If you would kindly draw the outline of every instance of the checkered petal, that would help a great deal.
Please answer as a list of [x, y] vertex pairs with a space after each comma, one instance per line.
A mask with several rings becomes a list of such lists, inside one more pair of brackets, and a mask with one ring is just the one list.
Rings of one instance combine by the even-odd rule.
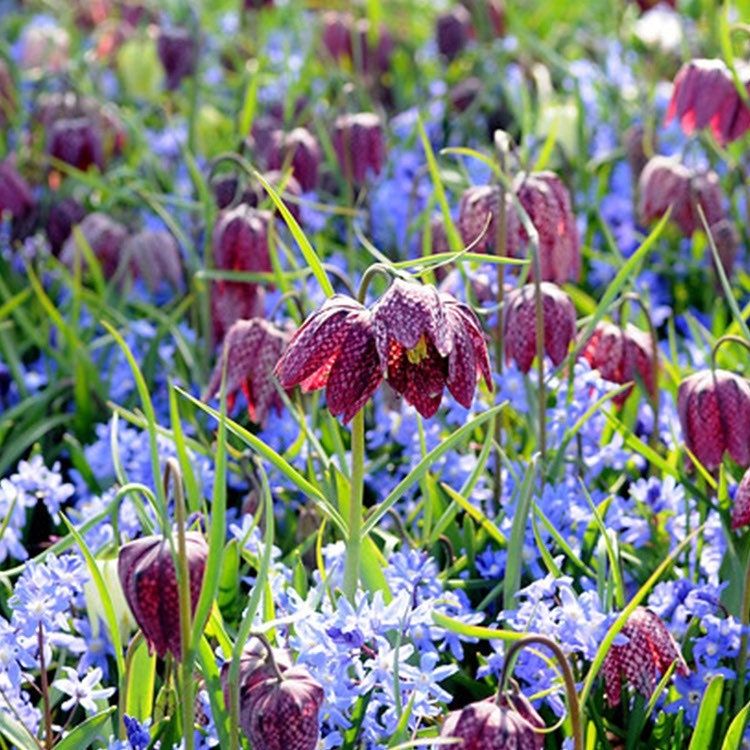
[[731, 514], [731, 523], [732, 529], [737, 529], [745, 526], [750, 525], [750, 469], [744, 474], [736, 492]]

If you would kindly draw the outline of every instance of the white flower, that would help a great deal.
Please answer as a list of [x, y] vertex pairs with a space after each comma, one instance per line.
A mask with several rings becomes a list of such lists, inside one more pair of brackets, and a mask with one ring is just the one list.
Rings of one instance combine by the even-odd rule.
[[98, 711], [95, 701], [109, 698], [114, 692], [114, 688], [94, 688], [102, 679], [102, 670], [98, 667], [91, 670], [82, 680], [74, 668], [62, 667], [63, 671], [67, 674], [67, 678], [58, 679], [51, 686], [71, 697], [61, 704], [63, 711], [69, 711], [77, 705], [82, 706], [87, 713], [94, 713]]

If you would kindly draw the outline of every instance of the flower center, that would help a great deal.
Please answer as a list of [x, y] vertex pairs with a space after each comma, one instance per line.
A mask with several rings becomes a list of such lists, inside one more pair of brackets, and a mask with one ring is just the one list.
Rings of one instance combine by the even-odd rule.
[[425, 335], [423, 334], [415, 346], [411, 349], [407, 350], [407, 357], [410, 363], [416, 365], [428, 357], [428, 343]]

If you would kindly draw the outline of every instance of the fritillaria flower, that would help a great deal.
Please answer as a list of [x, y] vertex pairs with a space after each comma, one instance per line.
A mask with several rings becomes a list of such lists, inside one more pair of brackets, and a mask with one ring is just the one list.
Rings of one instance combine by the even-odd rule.
[[289, 341], [290, 335], [264, 319], [254, 318], [250, 320], [238, 320], [230, 328], [224, 340], [222, 356], [218, 360], [203, 398], [208, 399], [218, 394], [221, 386], [223, 364], [225, 357], [227, 362], [226, 388], [228, 409], [232, 410], [237, 394], [240, 390], [245, 394], [250, 419], [255, 423], [264, 424], [271, 410], [275, 409], [280, 412], [283, 404], [274, 384], [273, 374], [274, 369]]
[[696, 206], [701, 206], [709, 225], [714, 225], [725, 217], [721, 190], [717, 174], [712, 171], [697, 173], [681, 164], [673, 157], [655, 156], [649, 160], [640, 176], [639, 185], [639, 214], [644, 222], [649, 223], [659, 219], [672, 207], [670, 218], [679, 228], [684, 236], [688, 237], [703, 226]]
[[347, 180], [359, 185], [365, 183], [368, 172], [378, 175], [382, 169], [385, 158], [385, 142], [380, 118], [372, 113], [345, 114], [337, 118], [334, 126], [333, 145], [342, 171]]
[[182, 261], [178, 246], [174, 238], [169, 232], [162, 230], [143, 230], [131, 236], [124, 242], [122, 250], [124, 258], [129, 262], [131, 272], [134, 277], [142, 278], [150, 291], [155, 292], [165, 280], [175, 291], [182, 285], [183, 273]]
[[370, 310], [349, 297], [337, 295], [329, 299], [296, 332], [276, 368], [277, 375], [283, 387], [290, 388], [300, 384], [305, 392], [325, 387], [329, 411], [347, 422], [364, 406], [386, 376], [392, 388], [399, 393], [425, 417], [433, 416], [439, 406], [445, 386], [463, 406], [470, 407], [479, 373], [491, 388], [491, 377], [486, 346], [478, 321], [470, 309], [449, 295], [439, 293], [435, 288], [397, 279]]
[[16, 111], [17, 105], [17, 96], [15, 84], [8, 65], [4, 59], [0, 58], [0, 126], [5, 125]]
[[[666, 116], [666, 123], [677, 117], [684, 132], [689, 135], [695, 131], [708, 127], [720, 144], [724, 145], [741, 137], [750, 127], [750, 109], [740, 96], [736, 88], [731, 72], [722, 60], [712, 59], [697, 59], [683, 65], [675, 78], [673, 92]], [[750, 65], [738, 66], [738, 73], [743, 84], [750, 93]]]
[[[537, 352], [536, 329], [536, 305], [534, 284], [528, 284], [509, 293], [506, 299], [505, 331], [506, 355], [508, 360], [513, 359], [521, 371], [525, 373], [529, 371]], [[576, 315], [574, 306], [568, 295], [560, 288], [550, 282], [541, 282], [540, 289], [542, 297], [544, 333], [544, 350], [555, 366], [559, 365], [568, 354], [570, 343], [574, 340], [576, 332]]]
[[455, 747], [465, 750], [482, 750], [512, 748], [519, 750], [541, 750], [544, 745], [544, 734], [539, 731], [545, 727], [544, 722], [526, 699], [521, 696], [515, 697], [502, 695], [497, 699], [493, 697], [470, 704], [460, 710], [449, 714], [441, 730], [440, 737], [453, 737], [461, 740]]
[[472, 33], [471, 15], [465, 7], [459, 5], [438, 16], [436, 23], [436, 39], [439, 52], [450, 61], [459, 55], [467, 45]]
[[281, 170], [287, 163], [291, 165], [292, 173], [304, 191], [314, 190], [318, 182], [319, 167], [322, 160], [322, 152], [317, 140], [307, 129], [299, 127], [286, 134], [276, 130], [272, 139], [268, 161], [268, 167], [272, 170]]
[[47, 148], [49, 155], [78, 169], [84, 171], [94, 166], [101, 170], [104, 166], [103, 147], [101, 133], [96, 123], [86, 116], [68, 119], [60, 119], [55, 121], [50, 131]]
[[[86, 216], [80, 224], [80, 231], [99, 262], [105, 277], [110, 278], [114, 275], [120, 262], [123, 245], [128, 236], [128, 231], [123, 225], [101, 212], [94, 212]], [[71, 269], [74, 265], [76, 254], [82, 254], [74, 235], [70, 235], [63, 245], [60, 257], [61, 261]]]
[[[153, 535], [130, 542], [121, 547], [118, 559], [118, 572], [126, 599], [136, 621], [142, 631], [150, 650], [162, 658], [169, 652], [179, 660], [182, 655], [178, 585], [173, 556], [168, 540], [161, 536]], [[189, 576], [191, 612], [194, 613], [200, 594], [208, 551], [208, 546], [202, 535], [196, 532], [186, 532], [185, 537]]]
[[[212, 243], [215, 265], [217, 269], [233, 271], [258, 272], [268, 272], [272, 270], [268, 245], [268, 228], [272, 218], [271, 213], [256, 210], [242, 203], [235, 207], [221, 212], [213, 232]], [[249, 319], [262, 314], [262, 287], [254, 283], [229, 280], [223, 280], [212, 283], [212, 318], [216, 339], [221, 340], [230, 326], [238, 319]]]
[[676, 672], [684, 676], [689, 673], [687, 665], [674, 639], [658, 615], [644, 607], [637, 607], [618, 634], [628, 640], [623, 645], [612, 645], [605, 658], [602, 670], [605, 682], [605, 696], [610, 706], [614, 707], [620, 704], [623, 680], [629, 685], [647, 698], [651, 696], [656, 686], [657, 681], [676, 661]]
[[720, 466], [725, 452], [729, 453], [733, 460], [743, 467], [750, 465], [750, 384], [746, 379], [725, 370], [718, 369], [698, 372], [681, 381], [678, 391], [678, 413], [687, 447], [707, 470], [713, 471]]
[[322, 40], [328, 54], [337, 62], [348, 61], [365, 75], [379, 76], [389, 70], [393, 49], [393, 40], [387, 28], [382, 24], [375, 35], [370, 33], [370, 22], [366, 19], [355, 20], [351, 14], [334, 11], [329, 11], [323, 14], [323, 25]]
[[56, 255], [60, 252], [65, 242], [71, 234], [72, 227], [82, 221], [86, 215], [84, 207], [73, 198], [65, 198], [51, 205], [47, 219], [46, 232], [52, 251]]
[[171, 91], [178, 88], [182, 79], [193, 74], [196, 68], [198, 57], [198, 44], [194, 35], [186, 29], [176, 28], [160, 28], [157, 39], [157, 50], [160, 61], [166, 73], [166, 88]]
[[735, 493], [734, 502], [731, 513], [731, 523], [732, 529], [737, 529], [750, 524], [750, 470], [745, 472]]
[[0, 161], [0, 217], [6, 212], [16, 219], [22, 217], [31, 211], [34, 205], [33, 195], [29, 186], [20, 174], [11, 160]]
[[[654, 350], [651, 335], [629, 324], [622, 328], [611, 323], [602, 322], [597, 325], [592, 335], [581, 352], [581, 356], [588, 361], [591, 367], [598, 370], [603, 379], [620, 385], [640, 379], [649, 395], [653, 397], [656, 392], [654, 361], [657, 354]], [[634, 389], [630, 387], [612, 400], [618, 405], [622, 405]]]
[[[539, 236], [539, 251], [542, 280], [560, 284], [579, 278], [581, 262], [579, 237], [568, 190], [555, 174], [546, 172], [519, 174], [514, 181], [513, 188], [516, 197], [527, 213]], [[474, 243], [487, 228], [479, 247], [480, 251], [494, 252], [497, 244], [497, 224], [500, 207], [500, 188], [494, 185], [472, 187], [465, 191], [460, 201], [458, 226], [465, 244]], [[506, 194], [506, 254], [510, 257], [525, 257], [524, 249], [530, 240], [510, 197]]]

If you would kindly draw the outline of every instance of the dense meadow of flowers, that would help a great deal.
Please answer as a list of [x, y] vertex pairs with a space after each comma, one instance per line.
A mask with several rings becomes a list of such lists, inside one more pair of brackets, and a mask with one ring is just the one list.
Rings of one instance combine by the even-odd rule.
[[332, 4], [300, 1], [0, 0], [0, 750], [410, 749], [750, 748], [750, 381], [745, 376], [750, 346], [750, 5], [745, 1], [390, 0]]

